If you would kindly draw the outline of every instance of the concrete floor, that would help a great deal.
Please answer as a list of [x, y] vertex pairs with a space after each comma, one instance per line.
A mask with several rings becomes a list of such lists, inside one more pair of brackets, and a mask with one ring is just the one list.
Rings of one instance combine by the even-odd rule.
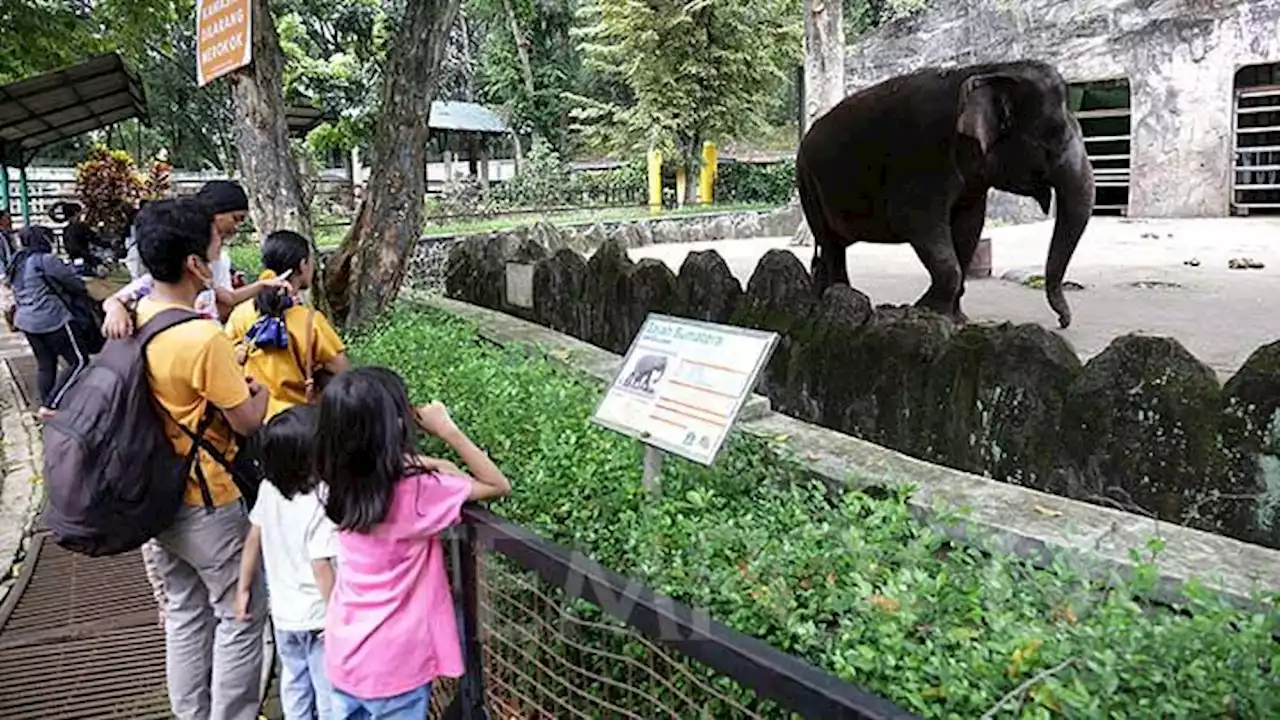
[[[1084, 290], [1066, 293], [1073, 310], [1073, 325], [1061, 333], [1086, 360], [1104, 349], [1115, 337], [1131, 332], [1175, 337], [1226, 380], [1257, 347], [1280, 339], [1280, 218], [1235, 218], [1184, 220], [1135, 220], [1096, 217], [1082, 239], [1066, 277], [1085, 286]], [[992, 239], [993, 279], [968, 281], [963, 306], [972, 321], [1035, 322], [1056, 330], [1057, 321], [1042, 292], [1001, 278], [1006, 275], [1042, 274], [1053, 223], [1049, 222], [990, 228], [983, 234]], [[851, 283], [878, 304], [913, 303], [928, 287], [928, 276], [910, 247], [858, 244], [847, 251]], [[773, 248], [788, 249], [797, 254], [808, 268], [813, 248], [788, 248], [789, 237], [644, 247], [630, 251], [632, 259], [659, 258], [676, 272], [688, 251], [717, 249], [744, 287], [761, 255]], [[1244, 256], [1265, 263], [1264, 269], [1228, 270], [1228, 260]], [[1190, 259], [1200, 260], [1197, 268], [1183, 264]], [[1136, 286], [1150, 282], [1175, 285]]]

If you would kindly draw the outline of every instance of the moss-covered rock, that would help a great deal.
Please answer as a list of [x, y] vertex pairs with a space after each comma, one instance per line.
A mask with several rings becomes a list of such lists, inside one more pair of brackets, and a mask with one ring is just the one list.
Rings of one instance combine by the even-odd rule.
[[549, 258], [538, 263], [534, 272], [534, 318], [538, 324], [580, 339], [587, 338], [586, 325], [587, 313], [584, 299], [587, 273], [587, 263], [581, 255], [569, 248], [562, 248]]
[[1062, 428], [1074, 468], [1066, 491], [1073, 497], [1159, 517], [1164, 520], [1225, 534], [1239, 528], [1246, 513], [1218, 501], [1221, 495], [1234, 495], [1240, 488], [1231, 481], [1219, 439], [1222, 393], [1214, 372], [1172, 338], [1127, 335], [1114, 340], [1103, 352], [1089, 361], [1069, 392]]
[[872, 317], [874, 310], [866, 295], [846, 285], [835, 285], [827, 289], [816, 311], [809, 336], [797, 354], [800, 370], [798, 374], [802, 390], [802, 406], [797, 409], [799, 417], [809, 422], [824, 423], [824, 409], [829, 408], [845, 408], [855, 400], [847, 395], [851, 388], [847, 380], [851, 373], [857, 372], [848, 362], [850, 348], [857, 342], [859, 334]]
[[633, 261], [627, 256], [626, 248], [616, 241], [604, 242], [588, 262], [584, 296], [586, 303], [585, 341], [619, 354], [625, 353], [631, 338], [626, 332], [630, 301], [629, 276], [634, 267]]
[[929, 446], [929, 433], [937, 409], [929, 407], [929, 384], [932, 365], [946, 349], [955, 328], [952, 320], [927, 310], [913, 307], [879, 306], [843, 354], [847, 363], [847, 373], [842, 379], [833, 372], [828, 373], [827, 392], [842, 400], [825, 403], [823, 425], [920, 457], [924, 456]]
[[1222, 440], [1229, 457], [1232, 479], [1247, 491], [1235, 498], [1222, 498], [1221, 503], [1243, 503], [1249, 508], [1248, 527], [1242, 529], [1241, 538], [1280, 549], [1280, 341], [1258, 348], [1224, 387]]
[[761, 259], [749, 281], [746, 293], [738, 310], [733, 316], [732, 323], [738, 326], [776, 332], [780, 338], [760, 383], [760, 391], [772, 400], [776, 409], [785, 413], [804, 407], [805, 401], [799, 377], [801, 348], [808, 338], [810, 321], [816, 306], [809, 275], [795, 255], [784, 250], [771, 250]]
[[630, 271], [627, 312], [622, 317], [626, 324], [619, 331], [619, 335], [626, 338], [628, 347], [650, 313], [672, 314], [677, 306], [677, 278], [662, 261], [646, 257]]
[[1066, 488], [1061, 471], [1065, 447], [1059, 430], [1067, 392], [1083, 369], [1076, 353], [1061, 336], [1035, 324], [1017, 325], [970, 324], [957, 331], [931, 371], [931, 402], [921, 409], [934, 415], [928, 459], [961, 469], [1037, 489], [1061, 492]]
[[730, 321], [742, 301], [743, 291], [740, 284], [734, 276], [721, 256], [714, 250], [689, 252], [681, 266], [677, 279], [677, 299], [675, 312], [683, 317], [722, 324]]

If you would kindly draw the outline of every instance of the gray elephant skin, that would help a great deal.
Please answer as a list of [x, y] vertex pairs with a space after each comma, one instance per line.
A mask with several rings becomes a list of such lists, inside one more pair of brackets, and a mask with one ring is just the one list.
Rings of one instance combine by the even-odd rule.
[[645, 355], [638, 360], [628, 377], [623, 380], [623, 386], [631, 388], [638, 388], [646, 392], [652, 392], [652, 384], [665, 373], [667, 366], [667, 357], [660, 355]]
[[929, 68], [892, 78], [849, 96], [813, 123], [800, 145], [796, 168], [798, 189], [804, 214], [814, 236], [813, 283], [819, 297], [832, 283], [848, 284], [846, 249], [855, 242], [910, 243], [930, 275], [932, 284], [916, 304], [964, 322], [960, 301], [964, 291], [964, 272], [972, 258], [984, 225], [988, 191], [992, 188], [1035, 198], [1047, 215], [1056, 194], [1055, 224], [1045, 270], [1045, 291], [1063, 329], [1071, 323], [1071, 310], [1063, 294], [1064, 273], [1094, 210], [1094, 180], [1079, 124], [1067, 108], [1067, 87], [1060, 73], [1046, 62], [1024, 61], [949, 68]]

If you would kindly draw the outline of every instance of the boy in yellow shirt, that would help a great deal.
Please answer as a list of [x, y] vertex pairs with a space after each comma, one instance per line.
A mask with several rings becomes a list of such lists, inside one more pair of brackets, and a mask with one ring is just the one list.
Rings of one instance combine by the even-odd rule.
[[316, 271], [310, 241], [293, 231], [275, 231], [262, 242], [263, 279], [286, 278], [290, 286], [284, 289], [265, 288], [252, 300], [243, 302], [234, 309], [227, 321], [225, 332], [237, 346], [237, 354], [244, 366], [245, 376], [262, 384], [270, 395], [266, 416], [268, 420], [287, 408], [308, 402], [311, 382], [317, 370], [337, 375], [350, 367], [344, 344], [324, 314], [304, 306], [296, 299], [300, 292], [310, 287]]
[[[237, 453], [235, 435], [249, 436], [262, 425], [268, 397], [261, 385], [246, 381], [236, 362], [234, 347], [214, 321], [196, 320], [175, 327], [155, 337], [146, 349], [150, 386], [158, 404], [169, 417], [165, 432], [179, 454], [187, 456], [197, 435], [203, 442], [187, 484], [185, 503], [171, 527], [157, 537], [152, 555], [166, 598], [167, 682], [173, 715], [183, 720], [214, 718], [257, 718], [264, 613], [261, 599], [248, 621], [236, 619], [235, 594], [244, 539], [249, 527], [248, 514], [227, 464]], [[138, 214], [138, 241], [140, 257], [155, 280], [154, 290], [135, 308], [140, 326], [170, 306], [193, 309], [198, 295], [213, 283], [210, 259], [220, 255], [220, 239], [212, 230], [212, 217], [206, 208], [191, 199], [152, 202]], [[261, 576], [254, 580], [261, 595]]]

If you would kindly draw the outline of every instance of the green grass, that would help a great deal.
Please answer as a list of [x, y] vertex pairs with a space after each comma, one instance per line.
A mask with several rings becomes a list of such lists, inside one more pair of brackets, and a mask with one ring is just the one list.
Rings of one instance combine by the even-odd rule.
[[1270, 634], [1280, 616], [1273, 597], [1259, 613], [1239, 612], [1197, 584], [1188, 585], [1189, 613], [1176, 613], [1144, 601], [1155, 588], [1161, 545], [1156, 541], [1133, 559], [1140, 564], [1133, 580], [1102, 586], [1086, 577], [1085, 569], [1059, 561], [1047, 569], [970, 544], [958, 544], [913, 518], [902, 489], [882, 498], [851, 489], [834, 498], [773, 443], [736, 433], [712, 470], [672, 458], [663, 467], [661, 500], [651, 501], [640, 489], [641, 445], [588, 422], [601, 386], [551, 364], [478, 341], [474, 327], [435, 311], [400, 308], [350, 340], [357, 361], [392, 366], [404, 375], [418, 401], [442, 400], [460, 424], [512, 477], [515, 491], [494, 509], [561, 544], [582, 550], [607, 567], [709, 612], [715, 618], [930, 718], [977, 718], [1025, 681], [1056, 668], [993, 717], [1163, 718], [1280, 717], [1280, 653]]

